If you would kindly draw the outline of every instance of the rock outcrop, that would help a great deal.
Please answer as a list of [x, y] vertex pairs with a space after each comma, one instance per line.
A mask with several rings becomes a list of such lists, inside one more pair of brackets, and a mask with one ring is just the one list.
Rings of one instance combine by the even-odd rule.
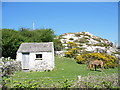
[[116, 46], [110, 41], [106, 39], [104, 39], [100, 37], [94, 35], [88, 32], [79, 32], [75, 33], [66, 33], [61, 35], [56, 38], [61, 40], [59, 41], [61, 41], [63, 46], [65, 47], [63, 48], [67, 50], [68, 48], [68, 42], [74, 42], [77, 46], [78, 47], [84, 50], [84, 51], [93, 52], [102, 52], [100, 53], [104, 52], [108, 53], [110, 55], [114, 54], [114, 56], [117, 51], [118, 53], [118, 50]]

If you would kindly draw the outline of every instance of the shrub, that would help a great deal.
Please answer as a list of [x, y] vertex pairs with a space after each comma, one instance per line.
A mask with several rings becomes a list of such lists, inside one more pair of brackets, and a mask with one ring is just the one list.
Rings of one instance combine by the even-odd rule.
[[65, 80], [64, 80], [62, 88], [70, 88], [71, 85], [69, 80], [67, 79]]
[[88, 37], [84, 37], [86, 39], [90, 39]]
[[90, 39], [91, 35], [85, 34], [86, 37], [87, 35]]
[[89, 74], [91, 75], [85, 77], [81, 77], [81, 79], [74, 83], [71, 87], [74, 88], [104, 88], [108, 89], [115, 88], [119, 88], [118, 81], [118, 74], [114, 73], [116, 74], [108, 75], [93, 75]]
[[80, 37], [82, 35], [80, 33], [76, 33], [75, 35], [76, 37]]
[[93, 44], [93, 46], [99, 46], [103, 47], [107, 47], [109, 46], [105, 43], [96, 43], [98, 44]]
[[98, 59], [99, 61], [99, 59], [103, 61], [104, 63], [104, 67], [107, 68], [113, 68], [118, 66], [118, 59], [113, 56], [107, 54], [99, 53], [90, 53], [86, 54], [78, 55], [76, 58], [76, 62], [78, 63], [85, 64], [92, 60]]
[[84, 44], [79, 44], [80, 47], [84, 46], [82, 45]]
[[0, 60], [0, 64], [1, 68], [0, 69], [1, 69], [1, 73], [0, 73], [2, 77], [5, 77], [10, 75], [17, 71], [21, 70], [21, 62], [18, 62], [13, 59], [7, 58], [2, 57]]
[[72, 38], [68, 39], [71, 40], [75, 40]]
[[77, 48], [71, 48], [73, 49], [69, 49], [69, 50], [65, 52], [65, 56], [67, 57], [74, 58], [78, 55], [76, 54], [77, 52]]
[[[30, 90], [34, 88], [65, 88], [63, 89], [72, 88], [70, 89], [75, 88], [105, 88], [109, 89], [114, 88], [119, 88], [118, 81], [118, 75], [119, 74], [115, 73], [110, 75], [102, 74], [96, 75], [92, 74], [88, 74], [88, 76], [81, 77], [80, 79], [72, 79], [74, 80], [65, 79], [56, 81], [50, 80], [52, 79], [46, 79], [51, 82], [49, 83], [48, 83], [43, 79], [27, 80], [21, 80], [23, 81], [19, 80], [20, 81], [16, 80], [12, 79], [13, 78], [5, 79], [5, 84], [6, 82], [5, 86], [9, 89], [10, 88], [20, 89], [21, 90], [22, 88], [28, 90], [26, 89], [30, 89]], [[5, 90], [7, 90], [6, 88]]]
[[101, 42], [100, 38], [92, 38], [93, 40], [97, 40], [95, 41]]
[[66, 57], [72, 57], [72, 51], [66, 51], [65, 54]]
[[6, 85], [8, 88], [12, 88], [21, 89], [29, 89], [32, 88], [30, 89], [35, 88], [40, 88], [41, 87], [39, 83], [34, 80], [30, 80], [22, 81], [18, 81], [14, 80], [13, 82], [12, 80], [12, 84], [11, 86], [8, 82]]
[[79, 41], [79, 43], [88, 43], [89, 41], [85, 38], [81, 38]]
[[60, 40], [58, 39], [54, 39], [54, 50], [57, 51], [61, 51], [63, 48], [63, 46]]
[[69, 49], [73, 48], [77, 46], [77, 44], [73, 42], [68, 42], [67, 44]]
[[77, 40], [73, 41], [76, 42], [80, 42]]

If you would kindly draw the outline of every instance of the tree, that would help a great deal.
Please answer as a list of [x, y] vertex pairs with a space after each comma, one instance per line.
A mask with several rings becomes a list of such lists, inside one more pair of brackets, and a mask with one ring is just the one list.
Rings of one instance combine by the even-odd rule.
[[52, 29], [42, 29], [34, 30], [30, 31], [29, 29], [22, 28], [18, 31], [16, 31], [12, 29], [2, 29], [2, 56], [5, 57], [12, 57], [10, 58], [15, 59], [16, 57], [16, 53], [18, 49], [21, 44], [21, 43], [26, 42], [53, 42], [55, 37], [54, 32]]
[[19, 47], [21, 43], [25, 41], [23, 37], [20, 35], [19, 35], [17, 31], [10, 29], [3, 29], [2, 32], [2, 56], [5, 57], [10, 57], [14, 59], [15, 59], [17, 50]]
[[58, 39], [54, 39], [54, 50], [57, 51], [61, 51], [63, 48], [61, 41]]
[[37, 33], [35, 34], [38, 35], [38, 36], [41, 40], [43, 42], [53, 42], [55, 37], [54, 32], [52, 29], [40, 29], [32, 31]]

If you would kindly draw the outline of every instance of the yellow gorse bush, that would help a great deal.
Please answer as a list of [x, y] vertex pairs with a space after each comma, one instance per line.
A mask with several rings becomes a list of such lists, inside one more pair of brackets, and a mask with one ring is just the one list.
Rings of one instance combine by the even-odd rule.
[[70, 49], [74, 48], [74, 46], [75, 48], [77, 44], [74, 42], [68, 42], [67, 44]]
[[77, 50], [76, 48], [71, 48], [73, 49], [69, 49], [69, 50], [65, 52], [65, 56], [68, 57], [72, 58], [73, 57], [75, 56], [76, 58], [76, 54]]
[[105, 54], [101, 53], [90, 53], [86, 54], [78, 55], [76, 58], [76, 62], [78, 63], [85, 64], [92, 60], [99, 59], [97, 60], [102, 60], [104, 63], [104, 67], [107, 68], [113, 68], [117, 66], [118, 64], [118, 59], [113, 56], [109, 55], [104, 53]]

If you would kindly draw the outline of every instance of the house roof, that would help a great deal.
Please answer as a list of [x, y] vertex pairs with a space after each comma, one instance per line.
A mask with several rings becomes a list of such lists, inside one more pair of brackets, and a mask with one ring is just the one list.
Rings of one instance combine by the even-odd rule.
[[17, 52], [39, 52], [52, 51], [53, 49], [53, 42], [49, 42], [45, 43], [22, 43], [19, 48]]

